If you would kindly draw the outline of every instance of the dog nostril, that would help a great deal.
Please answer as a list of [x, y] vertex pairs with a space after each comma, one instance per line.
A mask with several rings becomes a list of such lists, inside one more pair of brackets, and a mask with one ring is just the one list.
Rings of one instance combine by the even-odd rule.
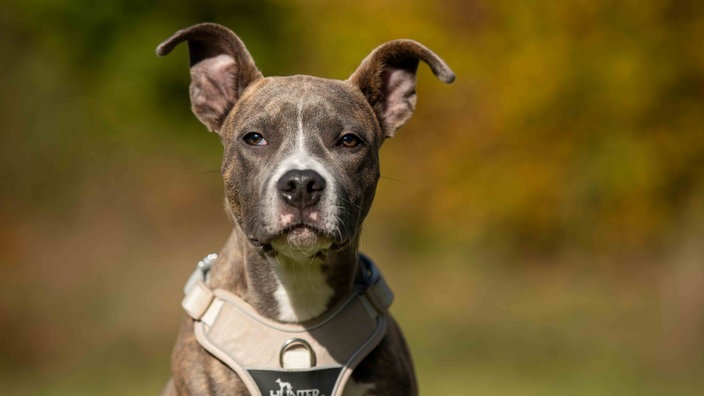
[[280, 188], [282, 191], [287, 192], [293, 192], [298, 189], [297, 183], [293, 180], [289, 180], [288, 182], [283, 184]]
[[294, 170], [286, 172], [277, 183], [277, 187], [280, 195], [287, 204], [301, 209], [312, 206], [318, 203], [326, 184], [325, 180], [316, 172], [311, 170]]
[[325, 180], [316, 173], [315, 175], [317, 176], [308, 181], [306, 188], [307, 191], [312, 193], [313, 192], [317, 192], [321, 191], [325, 189]]

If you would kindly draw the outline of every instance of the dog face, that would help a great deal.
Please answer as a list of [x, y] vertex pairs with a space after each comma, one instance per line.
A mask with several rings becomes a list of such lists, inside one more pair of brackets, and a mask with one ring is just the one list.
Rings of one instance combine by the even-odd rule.
[[264, 246], [273, 246], [277, 251], [294, 250], [309, 254], [320, 254], [330, 247], [338, 248], [352, 241], [370, 207], [379, 174], [378, 150], [384, 137], [373, 111], [362, 94], [349, 83], [304, 76], [264, 78], [250, 87], [232, 109], [221, 130], [225, 149], [222, 171], [225, 182], [227, 202], [234, 217], [250, 240]]
[[209, 129], [219, 134], [225, 147], [222, 171], [225, 183], [227, 206], [234, 220], [254, 245], [301, 260], [324, 254], [330, 248], [341, 248], [356, 240], [362, 222], [370, 207], [379, 174], [378, 151], [384, 139], [392, 136], [412, 116], [416, 101], [416, 71], [420, 60], [426, 62], [438, 78], [447, 83], [454, 81], [454, 74], [440, 58], [421, 44], [410, 40], [395, 40], [379, 46], [366, 57], [347, 81], [329, 80], [307, 76], [275, 77], [263, 78], [244, 45], [234, 33], [220, 25], [205, 23], [179, 31], [157, 47], [157, 54], [166, 55], [181, 42], [188, 41], [191, 69], [190, 97], [194, 113]]

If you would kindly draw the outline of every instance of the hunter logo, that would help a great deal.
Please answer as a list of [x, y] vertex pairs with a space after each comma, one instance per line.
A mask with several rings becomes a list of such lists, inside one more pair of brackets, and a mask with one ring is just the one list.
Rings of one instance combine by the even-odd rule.
[[343, 367], [329, 367], [325, 368], [312, 368], [305, 370], [292, 370], [286, 371], [250, 369], [248, 372], [254, 380], [262, 396], [321, 396], [332, 395], [335, 389], [335, 385], [338, 378], [343, 372]]
[[269, 393], [269, 396], [323, 396], [318, 389], [308, 389], [294, 390], [292, 386], [289, 382], [285, 382], [278, 378], [275, 380], [279, 387], [279, 391], [275, 391], [271, 390]]

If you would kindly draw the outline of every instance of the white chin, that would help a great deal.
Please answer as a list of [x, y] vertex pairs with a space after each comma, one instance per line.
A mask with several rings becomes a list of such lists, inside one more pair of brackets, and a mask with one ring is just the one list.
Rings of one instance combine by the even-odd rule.
[[317, 234], [313, 231], [307, 228], [302, 227], [294, 229], [287, 233], [279, 236], [272, 240], [271, 245], [277, 252], [298, 261], [312, 258], [322, 251], [327, 249], [332, 245], [332, 241], [326, 237]]

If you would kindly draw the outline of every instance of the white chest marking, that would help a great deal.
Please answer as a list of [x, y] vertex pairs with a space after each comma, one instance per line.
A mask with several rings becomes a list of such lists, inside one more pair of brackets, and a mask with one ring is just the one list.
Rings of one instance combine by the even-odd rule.
[[277, 287], [274, 296], [278, 304], [279, 312], [278, 319], [283, 322], [302, 322], [316, 317], [325, 312], [328, 303], [334, 291], [328, 284], [319, 264], [314, 262], [308, 263], [300, 263], [292, 262], [283, 256], [279, 256], [275, 264], [277, 279]]

